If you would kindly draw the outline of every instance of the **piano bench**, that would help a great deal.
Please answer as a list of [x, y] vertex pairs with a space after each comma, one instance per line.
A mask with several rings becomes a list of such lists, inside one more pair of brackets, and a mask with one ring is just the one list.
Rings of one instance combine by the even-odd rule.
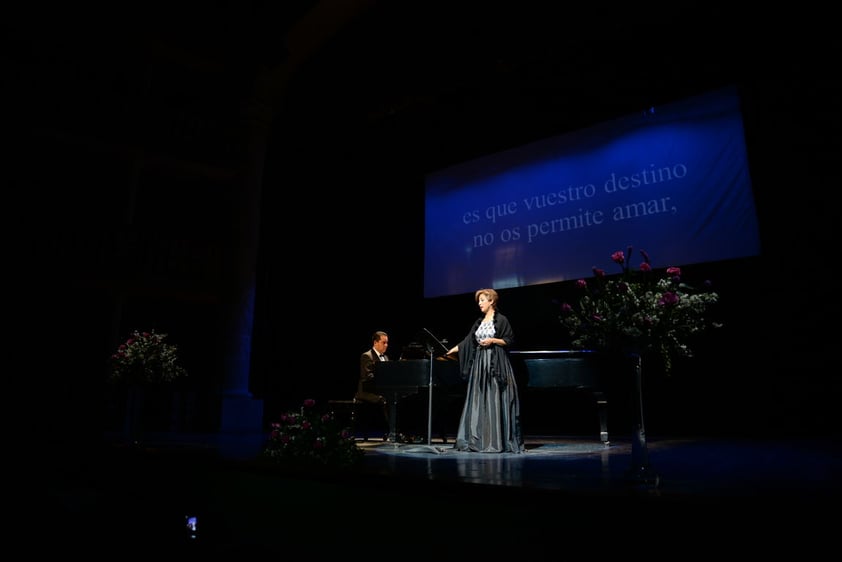
[[329, 410], [342, 425], [350, 429], [357, 438], [367, 441], [371, 435], [384, 438], [389, 429], [387, 420], [383, 421], [384, 411], [384, 405], [356, 399], [349, 400], [327, 400]]
[[327, 401], [330, 413], [334, 415], [337, 420], [344, 425], [353, 428], [356, 420], [356, 407], [358, 403], [356, 399], [352, 399], [348, 400], [329, 400]]

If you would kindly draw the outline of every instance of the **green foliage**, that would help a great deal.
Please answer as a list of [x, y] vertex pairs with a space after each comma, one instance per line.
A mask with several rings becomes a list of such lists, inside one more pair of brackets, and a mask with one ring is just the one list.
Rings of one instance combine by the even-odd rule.
[[669, 267], [659, 274], [652, 268], [648, 254], [641, 249], [643, 260], [638, 270], [631, 271], [628, 264], [633, 250], [630, 245], [626, 252], [618, 251], [611, 254], [611, 260], [621, 267], [621, 274], [613, 277], [607, 276], [604, 270], [594, 267], [594, 278], [589, 282], [581, 278], [575, 283], [582, 292], [576, 304], [562, 303], [560, 320], [573, 339], [571, 345], [575, 348], [607, 351], [656, 352], [663, 358], [666, 373], [670, 373], [673, 357], [693, 357], [693, 352], [689, 345], [692, 336], [710, 327], [717, 328], [722, 325], [709, 319], [708, 314], [712, 306], [718, 302], [718, 294], [710, 289], [710, 282], [705, 282], [703, 289], [699, 290], [683, 282], [680, 267]]
[[177, 346], [165, 343], [167, 334], [158, 334], [154, 332], [142, 332], [135, 330], [125, 342], [119, 345], [117, 350], [111, 357], [111, 380], [135, 383], [144, 382], [148, 383], [163, 382], [169, 382], [181, 377], [187, 376], [187, 372], [179, 363], [177, 352]]

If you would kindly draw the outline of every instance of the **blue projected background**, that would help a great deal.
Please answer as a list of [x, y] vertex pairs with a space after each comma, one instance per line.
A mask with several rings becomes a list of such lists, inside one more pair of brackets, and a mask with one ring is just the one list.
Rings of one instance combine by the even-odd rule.
[[469, 293], [480, 287], [509, 288], [590, 277], [593, 265], [603, 266], [610, 253], [630, 246], [648, 251], [656, 268], [754, 256], [760, 253], [759, 233], [748, 166], [740, 101], [736, 89], [728, 88], [465, 163], [431, 174], [426, 177], [424, 297], [433, 297]]

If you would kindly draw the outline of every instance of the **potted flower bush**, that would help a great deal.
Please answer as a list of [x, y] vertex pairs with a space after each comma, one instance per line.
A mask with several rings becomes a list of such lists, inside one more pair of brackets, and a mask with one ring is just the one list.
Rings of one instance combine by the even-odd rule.
[[279, 421], [272, 423], [268, 441], [263, 450], [263, 456], [271, 461], [288, 466], [310, 468], [326, 467], [337, 468], [345, 468], [354, 466], [360, 461], [365, 451], [358, 447], [350, 429], [342, 426], [331, 412], [321, 412], [317, 409], [315, 400], [306, 399], [300, 409], [286, 412], [281, 415]]
[[573, 339], [571, 344], [574, 348], [598, 350], [609, 361], [622, 361], [630, 359], [634, 376], [630, 378], [634, 419], [632, 430], [632, 463], [626, 475], [634, 484], [658, 487], [660, 477], [649, 465], [643, 409], [642, 368], [641, 354], [652, 352], [661, 357], [666, 375], [670, 375], [673, 357], [692, 357], [691, 337], [709, 328], [717, 328], [722, 325], [709, 318], [710, 309], [718, 302], [718, 294], [712, 290], [709, 280], [699, 289], [684, 282], [680, 268], [671, 266], [659, 273], [654, 270], [647, 252], [640, 250], [643, 261], [635, 271], [629, 267], [633, 249], [630, 245], [626, 250], [613, 252], [609, 258], [620, 267], [620, 275], [608, 276], [604, 270], [593, 267], [594, 277], [591, 282], [581, 279], [575, 283], [581, 295], [575, 304], [562, 303], [560, 319]]
[[[117, 349], [110, 357], [110, 369], [109, 381], [126, 394], [124, 432], [128, 441], [135, 444], [139, 443], [144, 425], [148, 425], [148, 417], [152, 409], [158, 414], [169, 409], [169, 383], [187, 377], [187, 370], [179, 363], [177, 346], [166, 342], [167, 334], [135, 330]], [[150, 408], [145, 405], [150, 398], [155, 408]], [[162, 400], [167, 400], [166, 405], [162, 407]]]

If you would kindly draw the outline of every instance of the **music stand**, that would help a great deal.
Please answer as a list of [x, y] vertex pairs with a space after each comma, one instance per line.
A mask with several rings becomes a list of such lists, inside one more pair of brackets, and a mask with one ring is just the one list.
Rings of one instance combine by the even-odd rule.
[[407, 452], [432, 452], [438, 454], [442, 453], [443, 449], [436, 447], [431, 444], [432, 423], [433, 373], [434, 352], [438, 351], [439, 354], [446, 354], [449, 350], [445, 343], [437, 338], [427, 328], [422, 328], [422, 332], [419, 334], [425, 345], [429, 356], [428, 402], [427, 442], [426, 446], [413, 446], [403, 449]]

